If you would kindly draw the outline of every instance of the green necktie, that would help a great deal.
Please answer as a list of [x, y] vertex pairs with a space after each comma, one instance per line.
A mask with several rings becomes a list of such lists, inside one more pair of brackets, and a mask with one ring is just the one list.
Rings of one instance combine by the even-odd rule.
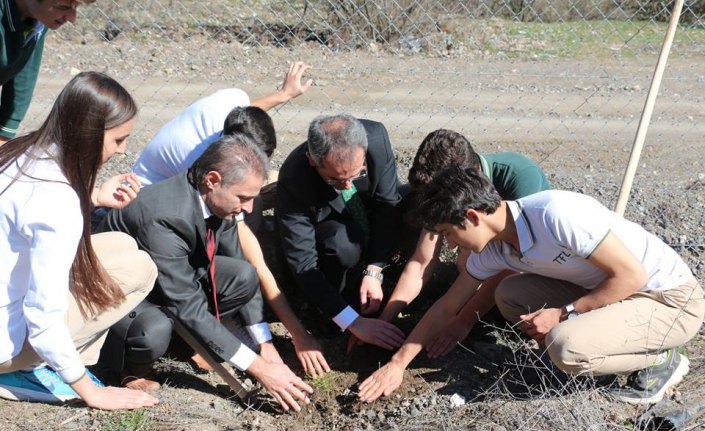
[[364, 205], [360, 196], [357, 192], [357, 189], [353, 183], [351, 188], [341, 190], [341, 195], [344, 202], [349, 211], [352, 213], [354, 219], [361, 227], [366, 237], [369, 236], [369, 220]]

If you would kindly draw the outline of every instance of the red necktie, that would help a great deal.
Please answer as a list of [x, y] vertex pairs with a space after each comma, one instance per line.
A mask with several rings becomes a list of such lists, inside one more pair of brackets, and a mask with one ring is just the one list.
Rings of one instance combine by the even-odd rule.
[[216, 263], [215, 259], [216, 251], [215, 231], [212, 226], [217, 222], [217, 218], [213, 216], [206, 220], [207, 229], [206, 234], [206, 249], [209, 262], [209, 272], [211, 289], [216, 319], [219, 320], [219, 313], [217, 297], [217, 292], [215, 278]]

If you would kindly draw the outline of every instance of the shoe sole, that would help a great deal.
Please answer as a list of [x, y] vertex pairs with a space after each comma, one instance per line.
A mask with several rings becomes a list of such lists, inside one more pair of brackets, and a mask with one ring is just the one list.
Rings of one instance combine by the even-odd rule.
[[60, 403], [80, 398], [74, 395], [58, 396], [53, 394], [45, 393], [19, 388], [9, 388], [5, 386], [0, 386], [0, 398], [16, 401], [31, 401], [51, 403]]
[[650, 397], [638, 399], [630, 398], [623, 398], [615, 394], [615, 398], [623, 402], [630, 404], [653, 404], [662, 400], [667, 390], [672, 387], [680, 383], [689, 372], [689, 361], [687, 357], [679, 353], [681, 361], [671, 377], [667, 381], [659, 391]]

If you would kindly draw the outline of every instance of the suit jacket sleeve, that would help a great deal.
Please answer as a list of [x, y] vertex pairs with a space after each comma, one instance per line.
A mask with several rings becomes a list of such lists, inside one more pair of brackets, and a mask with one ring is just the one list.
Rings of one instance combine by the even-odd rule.
[[314, 224], [311, 209], [307, 207], [300, 194], [312, 193], [308, 189], [285, 180], [278, 182], [276, 214], [283, 248], [288, 265], [298, 285], [304, 292], [312, 303], [320, 309], [327, 317], [332, 319], [348, 305], [345, 300], [338, 292], [326, 279], [323, 273], [318, 267], [318, 259]]
[[[141, 226], [136, 239], [140, 248], [148, 252], [158, 268], [157, 291], [161, 296], [161, 303], [200, 339], [225, 361], [231, 360], [243, 343], [222, 325], [208, 309], [209, 303], [207, 293], [201, 285], [200, 280], [205, 275], [205, 271], [201, 274], [194, 267], [190, 251], [203, 246], [198, 238], [193, 242], [195, 227], [192, 220], [173, 220], [169, 222], [161, 220], [150, 222], [145, 226]], [[107, 230], [118, 230], [132, 234], [127, 226], [121, 224], [118, 217], [121, 212], [131, 207], [127, 207], [122, 210], [112, 211], [106, 219]]]
[[386, 128], [380, 123], [362, 120], [368, 132], [368, 168], [373, 171], [370, 175], [375, 175], [375, 186], [369, 201], [371, 232], [366, 257], [367, 264], [386, 264], [395, 250], [398, 244], [401, 219], [399, 208], [401, 197], [399, 193], [396, 163], [390, 140]]

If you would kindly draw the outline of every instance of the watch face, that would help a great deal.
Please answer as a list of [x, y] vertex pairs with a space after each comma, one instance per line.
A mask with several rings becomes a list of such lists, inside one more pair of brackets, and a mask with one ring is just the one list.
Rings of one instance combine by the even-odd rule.
[[572, 311], [568, 313], [568, 319], [572, 319], [578, 317], [579, 315], [580, 314], [574, 311]]

